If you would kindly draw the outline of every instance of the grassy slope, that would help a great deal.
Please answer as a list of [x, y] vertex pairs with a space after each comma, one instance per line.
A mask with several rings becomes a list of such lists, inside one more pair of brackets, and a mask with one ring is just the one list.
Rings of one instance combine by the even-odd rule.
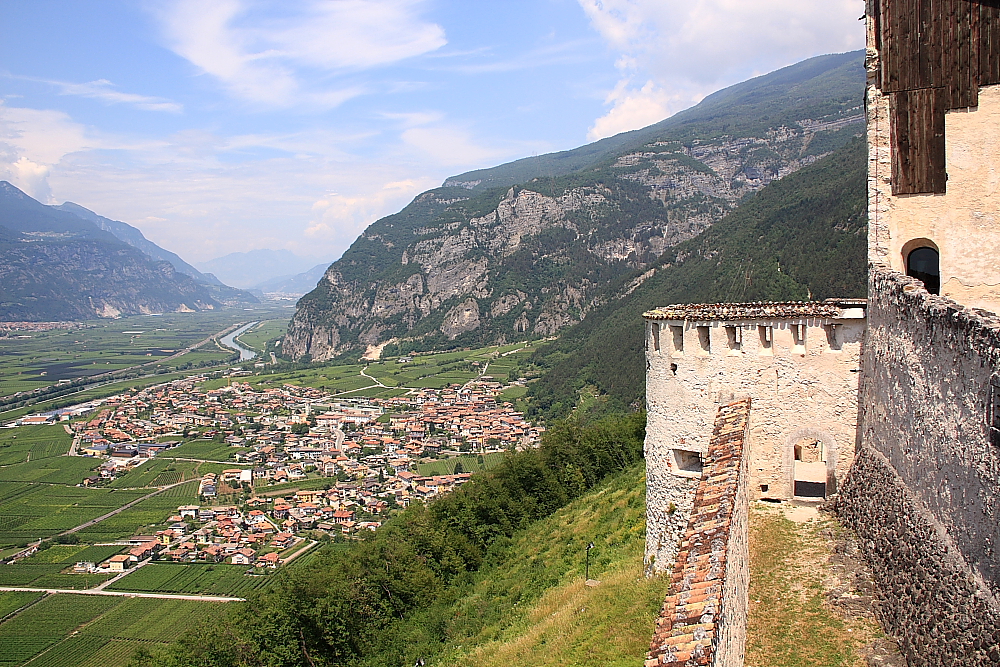
[[[666, 579], [645, 579], [641, 573], [645, 531], [645, 469], [640, 465], [616, 476], [597, 489], [522, 532], [494, 552], [490, 562], [465, 586], [457, 587], [451, 603], [431, 610], [410, 622], [410, 633], [400, 639], [413, 647], [422, 644], [421, 627], [428, 623], [446, 623], [449, 642], [433, 664], [460, 666], [557, 665], [641, 665], [666, 588]], [[592, 540], [590, 576], [603, 582], [596, 588], [584, 587], [585, 545]]]
[[619, 409], [642, 398], [644, 388], [642, 312], [665, 304], [733, 301], [821, 299], [831, 297], [863, 297], [866, 292], [866, 168], [864, 143], [857, 139], [839, 151], [766, 187], [705, 233], [666, 252], [656, 264], [656, 273], [631, 293], [592, 312], [584, 321], [564, 332], [558, 341], [538, 351], [534, 359], [548, 370], [531, 391], [536, 411], [552, 416], [564, 416], [578, 401], [578, 392], [584, 385], [596, 385]]

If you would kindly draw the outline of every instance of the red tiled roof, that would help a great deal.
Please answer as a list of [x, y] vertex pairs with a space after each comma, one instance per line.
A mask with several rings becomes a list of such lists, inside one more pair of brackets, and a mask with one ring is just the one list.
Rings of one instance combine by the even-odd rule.
[[719, 407], [708, 453], [710, 466], [706, 469], [695, 495], [693, 510], [673, 569], [669, 590], [656, 625], [645, 667], [689, 667], [711, 665], [719, 639], [719, 620], [726, 602], [723, 597], [731, 525], [736, 504], [741, 462], [750, 408], [750, 398]]

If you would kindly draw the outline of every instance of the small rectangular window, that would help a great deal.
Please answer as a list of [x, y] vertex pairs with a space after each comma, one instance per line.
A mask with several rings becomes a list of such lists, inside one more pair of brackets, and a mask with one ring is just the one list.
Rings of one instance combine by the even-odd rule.
[[731, 351], [740, 351], [742, 346], [742, 328], [735, 326], [725, 326], [727, 336], [728, 346]]
[[683, 353], [684, 351], [684, 335], [683, 326], [671, 325], [670, 328], [672, 336], [672, 344], [674, 352]]
[[990, 381], [987, 423], [991, 445], [1000, 447], [1000, 375], [993, 375]]
[[675, 471], [685, 476], [701, 476], [704, 466], [702, 457], [700, 453], [696, 451], [674, 449], [672, 452]]
[[760, 342], [760, 353], [766, 355], [772, 354], [772, 327], [768, 326], [758, 326], [758, 331]]
[[793, 338], [793, 352], [800, 353], [804, 353], [806, 348], [806, 325], [802, 324], [793, 324], [791, 327]]
[[652, 323], [651, 328], [653, 350], [657, 352], [660, 350], [660, 325], [657, 323]]
[[697, 326], [700, 347], [702, 352], [706, 354], [711, 353], [711, 349], [710, 326]]

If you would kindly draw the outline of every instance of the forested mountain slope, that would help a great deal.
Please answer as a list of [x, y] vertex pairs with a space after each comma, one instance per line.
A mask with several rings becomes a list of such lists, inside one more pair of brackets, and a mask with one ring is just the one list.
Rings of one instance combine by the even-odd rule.
[[667, 250], [702, 233], [750, 195], [844, 145], [863, 131], [862, 101], [864, 76], [860, 52], [816, 58], [719, 92], [692, 109], [648, 128], [561, 154], [543, 156], [449, 179], [445, 186], [420, 195], [401, 212], [373, 223], [328, 271], [314, 290], [301, 299], [283, 343], [286, 358], [322, 360], [396, 339], [398, 350], [485, 344], [532, 336], [548, 336], [584, 319], [592, 310], [616, 298], [614, 285], [637, 270], [646, 270]]
[[535, 361], [545, 370], [541, 378], [530, 386], [532, 412], [552, 417], [565, 416], [578, 402], [580, 388], [593, 386], [610, 401], [606, 406], [615, 409], [641, 405], [645, 380], [642, 313], [655, 307], [678, 303], [821, 299], [835, 297], [865, 297], [867, 289], [867, 245], [866, 145], [858, 138], [835, 153], [761, 190], [700, 236], [669, 249], [647, 271], [614, 284], [619, 296], [610, 300], [535, 354]]

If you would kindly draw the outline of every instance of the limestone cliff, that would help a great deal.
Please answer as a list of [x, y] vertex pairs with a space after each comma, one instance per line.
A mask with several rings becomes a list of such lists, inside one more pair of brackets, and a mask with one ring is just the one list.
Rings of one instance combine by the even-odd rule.
[[736, 87], [739, 94], [715, 95], [677, 120], [654, 126], [628, 145], [619, 143], [615, 151], [597, 151], [575, 171], [546, 176], [540, 166], [498, 167], [498, 173], [531, 177], [516, 185], [485, 189], [480, 185], [491, 180], [487, 169], [474, 178], [454, 177], [443, 187], [422, 194], [401, 212], [373, 223], [300, 302], [283, 344], [286, 357], [322, 360], [397, 338], [416, 346], [481, 344], [556, 333], [628, 286], [617, 283], [657, 260], [664, 251], [701, 233], [750, 194], [829, 153], [863, 131], [862, 92], [865, 78], [858, 53], [828, 58], [823, 67], [802, 64]]

